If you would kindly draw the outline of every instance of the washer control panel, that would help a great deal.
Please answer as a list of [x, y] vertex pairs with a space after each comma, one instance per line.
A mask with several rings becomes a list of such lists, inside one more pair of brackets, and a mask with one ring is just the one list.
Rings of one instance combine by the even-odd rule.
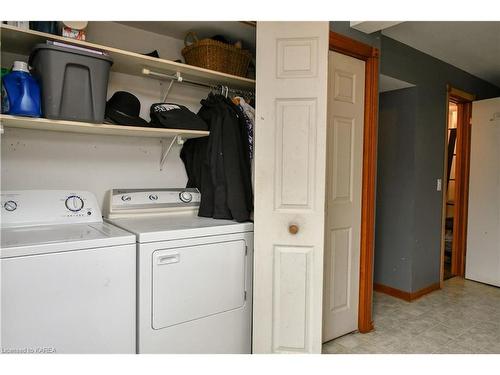
[[201, 194], [197, 189], [191, 188], [165, 188], [161, 189], [114, 189], [109, 192], [108, 197], [108, 206], [104, 216], [111, 217], [115, 213], [150, 213], [154, 212], [161, 213], [173, 212], [181, 210], [191, 209], [195, 209], [199, 206], [201, 199]]
[[22, 226], [31, 225], [82, 223], [97, 222], [102, 221], [101, 212], [96, 199], [93, 193], [85, 191], [41, 190], [21, 190], [19, 191], [3, 191], [1, 194], [1, 211], [2, 227]]

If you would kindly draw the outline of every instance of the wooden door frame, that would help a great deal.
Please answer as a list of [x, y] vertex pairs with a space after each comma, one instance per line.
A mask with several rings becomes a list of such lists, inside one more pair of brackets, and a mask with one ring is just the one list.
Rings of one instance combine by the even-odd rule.
[[379, 49], [334, 32], [330, 31], [329, 40], [329, 49], [333, 51], [365, 61], [365, 83], [363, 157], [362, 188], [362, 198], [360, 258], [359, 300], [358, 319], [358, 329], [362, 334], [372, 331], [374, 327], [372, 317], [373, 279], [374, 246], [375, 226], [375, 204], [377, 153], [378, 105]]
[[[457, 128], [455, 170], [455, 199], [454, 222], [452, 245], [452, 261], [451, 270], [452, 274], [461, 277], [465, 277], [465, 261], [467, 234], [468, 199], [470, 166], [470, 156], [471, 126], [470, 122], [472, 111], [472, 102], [476, 99], [474, 95], [461, 90], [447, 84], [446, 117], [445, 155], [448, 144], [448, 137], [449, 105], [450, 101], [458, 105], [457, 119]], [[444, 159], [443, 210], [441, 242], [441, 257], [440, 286], [443, 287], [444, 279], [444, 263], [446, 208], [448, 183], [447, 178], [448, 159], [446, 155]]]

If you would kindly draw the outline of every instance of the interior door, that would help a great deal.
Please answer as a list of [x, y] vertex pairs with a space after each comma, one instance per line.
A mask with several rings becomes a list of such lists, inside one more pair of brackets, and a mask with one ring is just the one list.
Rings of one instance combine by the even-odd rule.
[[364, 108], [365, 62], [330, 50], [328, 65], [328, 91], [327, 168], [326, 219], [323, 310], [323, 342], [328, 341], [357, 329], [358, 323], [361, 211]]
[[329, 27], [328, 22], [259, 22], [257, 26], [257, 53], [255, 183], [255, 223], [253, 349], [254, 353], [320, 353], [321, 349], [325, 190], [327, 69]]
[[469, 195], [466, 267], [465, 278], [493, 285], [500, 286], [500, 171], [498, 164], [500, 157], [500, 98], [472, 102], [471, 141]]

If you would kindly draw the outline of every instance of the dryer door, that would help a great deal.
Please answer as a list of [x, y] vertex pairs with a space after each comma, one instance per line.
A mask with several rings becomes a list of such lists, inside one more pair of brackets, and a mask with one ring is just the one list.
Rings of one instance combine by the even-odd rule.
[[153, 287], [152, 294], [152, 329], [160, 329], [242, 307], [245, 301], [245, 263], [246, 243], [242, 240], [219, 242], [200, 245], [153, 251], [152, 264]]

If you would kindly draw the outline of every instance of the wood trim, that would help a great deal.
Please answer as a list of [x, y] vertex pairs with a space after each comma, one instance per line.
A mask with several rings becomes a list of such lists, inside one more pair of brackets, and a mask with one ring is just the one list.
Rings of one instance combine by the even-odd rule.
[[375, 57], [379, 57], [379, 50], [373, 47], [340, 34], [331, 31], [329, 37], [329, 46], [330, 50], [334, 51], [353, 57], [366, 61], [368, 58]]
[[472, 102], [466, 103], [458, 103], [457, 135], [457, 150], [455, 180], [455, 203], [454, 224], [451, 271], [454, 274], [461, 277], [465, 277], [465, 258], [467, 238], [468, 193], [469, 189], [471, 125], [470, 125], [472, 106]]
[[[449, 108], [449, 102], [457, 103], [458, 109], [457, 126], [455, 180], [455, 200], [454, 223], [451, 272], [454, 276], [465, 277], [465, 262], [467, 238], [468, 204], [469, 187], [470, 165], [470, 160], [471, 126], [470, 122], [472, 113], [472, 102], [476, 96], [447, 84], [447, 100], [446, 104]], [[448, 186], [446, 177], [447, 159], [445, 155], [444, 169], [445, 167], [443, 190], [443, 210], [441, 242], [441, 259], [440, 282], [442, 288], [444, 281], [444, 245], [446, 212], [447, 190]], [[446, 124], [445, 129], [446, 133], [445, 142], [445, 149], [447, 149], [447, 133], [449, 117], [449, 111], [447, 108]]]
[[447, 199], [448, 183], [447, 179], [448, 161], [448, 140], [449, 104], [450, 100], [449, 89], [448, 85], [446, 96], [446, 122], [445, 126], [443, 130], [444, 134], [443, 172], [442, 181], [442, 207], [441, 230], [441, 237], [440, 260], [440, 287], [443, 288], [444, 286], [444, 271], [445, 249], [445, 240], [447, 208]]
[[378, 110], [378, 57], [371, 57], [366, 60], [365, 83], [365, 111], [364, 122], [363, 155], [362, 196], [361, 233], [360, 266], [360, 296], [358, 324], [358, 328], [361, 333], [369, 332], [374, 329], [372, 317], [373, 283], [373, 268], [374, 256], [375, 222], [376, 178], [377, 156]]
[[475, 100], [475, 95], [466, 92], [447, 84], [447, 88], [449, 96], [452, 101], [457, 103], [461, 102], [468, 103], [466, 102], [471, 102]]
[[441, 289], [440, 284], [441, 283], [435, 283], [433, 284], [428, 286], [410, 294], [410, 301], [413, 301], [419, 298], [436, 290], [437, 290]]
[[359, 299], [358, 322], [358, 329], [362, 334], [374, 330], [372, 315], [373, 281], [374, 242], [375, 232], [375, 204], [377, 149], [378, 112], [378, 100], [379, 50], [373, 47], [349, 38], [334, 32], [330, 32], [329, 41], [329, 49], [365, 61], [365, 103], [363, 149], [362, 198], [361, 230], [360, 259]]
[[421, 289], [415, 292], [408, 292], [377, 283], [374, 283], [374, 290], [406, 301], [411, 302], [422, 297], [423, 296], [441, 288], [439, 283], [436, 283], [429, 286]]
[[377, 283], [374, 283], [374, 291], [375, 291], [389, 295], [393, 297], [401, 299], [406, 301], [409, 302], [411, 301], [411, 293], [409, 292], [404, 291], [381, 284]]

